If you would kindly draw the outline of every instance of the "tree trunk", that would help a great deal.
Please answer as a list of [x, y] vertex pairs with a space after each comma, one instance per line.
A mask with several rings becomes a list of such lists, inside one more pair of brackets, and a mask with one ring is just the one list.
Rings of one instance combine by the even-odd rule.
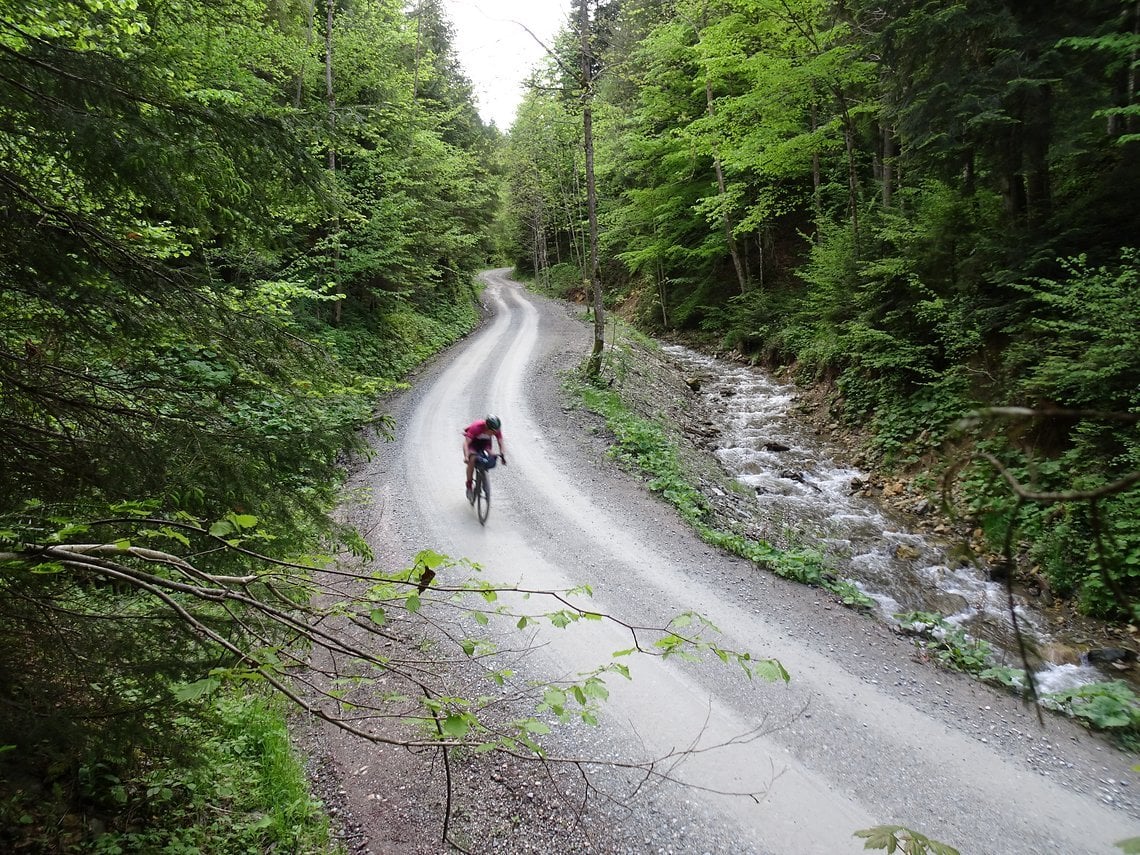
[[[821, 213], [821, 197], [822, 185], [820, 153], [817, 147], [812, 154], [813, 207], [817, 216]], [[812, 103], [810, 114], [811, 130], [813, 134], [818, 128], [818, 107]]]
[[859, 235], [859, 223], [858, 206], [859, 184], [856, 160], [856, 127], [847, 104], [847, 100], [842, 88], [833, 86], [832, 93], [840, 109], [843, 123], [848, 172], [848, 202], [853, 234], [857, 242]]
[[[727, 198], [726, 185], [718, 148], [714, 145], [713, 160], [719, 195], [722, 203], [721, 217], [727, 244], [733, 263], [741, 293], [745, 293], [747, 289], [747, 277], [734, 234], [734, 227], [727, 206]], [[711, 83], [706, 72], [705, 88], [707, 107], [707, 113], [710, 119], [715, 118], [715, 107]]]
[[889, 125], [884, 125], [881, 130], [882, 136], [882, 203], [885, 208], [890, 208], [893, 203], [893, 190], [895, 179], [895, 159], [896, 155], [895, 140]]
[[[1140, 49], [1134, 47], [1131, 53], [1130, 69], [1128, 74], [1127, 95], [1126, 104], [1130, 106], [1135, 104], [1138, 91], [1140, 87]], [[1134, 23], [1133, 30], [1134, 44], [1140, 42], [1140, 0], [1138, 0], [1133, 9]], [[1140, 120], [1134, 115], [1129, 115], [1125, 122], [1128, 133], [1136, 133]]]
[[571, 173], [573, 184], [572, 192], [566, 196], [567, 219], [573, 240], [573, 248], [572, 257], [579, 270], [584, 270], [587, 262], [588, 251], [586, 230], [583, 226], [583, 216], [584, 212], [582, 208], [583, 190], [581, 183], [581, 176], [578, 170], [575, 156], [572, 160], [573, 166]]
[[331, 173], [335, 173], [336, 167], [336, 153], [333, 138], [335, 132], [336, 120], [335, 110], [336, 106], [333, 71], [333, 33], [335, 6], [335, 0], [326, 0], [325, 66], [326, 100], [328, 114], [329, 142], [327, 154], [327, 167]]
[[1021, 222], [1025, 219], [1026, 209], [1026, 191], [1023, 170], [1021, 134], [1017, 128], [1013, 128], [1006, 132], [1002, 145], [1001, 155], [1002, 159], [1001, 170], [1001, 189], [1004, 210], [1012, 221]]
[[539, 281], [540, 261], [539, 263], [539, 235], [540, 225], [537, 210], [532, 211], [531, 224], [532, 248], [532, 268], [535, 275], [536, 281]]
[[853, 233], [857, 240], [859, 232], [858, 201], [858, 177], [856, 169], [855, 146], [855, 130], [850, 117], [844, 108], [844, 128], [845, 144], [848, 164], [849, 208]]
[[315, 0], [311, 0], [305, 10], [305, 24], [306, 48], [300, 67], [297, 74], [294, 101], [294, 108], [301, 109], [304, 90], [304, 83], [307, 70], [307, 65], [313, 40], [315, 12]]
[[[714, 170], [717, 182], [719, 200], [722, 204], [721, 215], [728, 250], [732, 259], [740, 291], [743, 295], [746, 291], [749, 277], [745, 262], [742, 258], [734, 234], [734, 227], [728, 211], [726, 185], [718, 146], [714, 144], [712, 154]], [[687, 23], [694, 33], [699, 47], [702, 39], [702, 30], [706, 22], [707, 10], [706, 6], [699, 21], [688, 18], [678, 10], [674, 10], [675, 14]], [[704, 77], [707, 115], [711, 119], [715, 118], [715, 107], [712, 86], [707, 67], [704, 67]]]
[[[336, 101], [333, 83], [333, 36], [335, 5], [335, 0], [326, 0], [325, 67], [326, 96], [329, 136], [327, 158], [327, 166], [333, 187], [335, 205], [337, 200], [336, 185], [336, 152], [335, 143], [336, 121]], [[332, 224], [332, 259], [333, 271], [331, 279], [335, 287], [339, 287], [339, 268], [340, 244], [339, 213], [334, 213]], [[333, 324], [338, 326], [342, 319], [343, 297], [334, 302]]]
[[587, 365], [587, 375], [595, 380], [599, 375], [605, 343], [605, 322], [602, 286], [598, 276], [598, 229], [594, 161], [592, 118], [593, 83], [589, 41], [590, 29], [588, 9], [588, 0], [578, 0], [583, 98], [583, 132], [585, 160], [587, 207], [589, 235], [588, 261], [585, 270], [585, 284], [592, 295], [594, 318], [594, 338], [592, 350]]
[[1051, 179], [1048, 158], [1053, 127], [1052, 118], [1053, 97], [1052, 88], [1046, 84], [1036, 88], [1029, 97], [1023, 140], [1027, 170], [1026, 190], [1027, 210], [1029, 220], [1034, 223], [1041, 223], [1047, 220], [1051, 212]]

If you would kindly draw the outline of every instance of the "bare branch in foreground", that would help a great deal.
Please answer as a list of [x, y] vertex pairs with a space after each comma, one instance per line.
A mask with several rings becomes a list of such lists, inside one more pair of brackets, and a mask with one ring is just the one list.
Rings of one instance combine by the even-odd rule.
[[[640, 626], [588, 608], [589, 589], [554, 591], [491, 584], [479, 578], [479, 567], [425, 550], [411, 567], [387, 574], [332, 565], [325, 569], [262, 555], [254, 549], [256, 521], [236, 517], [229, 530], [155, 518], [111, 520], [82, 527], [83, 542], [30, 541], [0, 534], [0, 581], [12, 595], [63, 624], [105, 624], [126, 635], [160, 621], [189, 638], [199, 654], [187, 657], [198, 673], [177, 683], [174, 695], [189, 704], [230, 682], [256, 680], [311, 717], [372, 743], [440, 751], [451, 797], [452, 751], [494, 751], [519, 760], [572, 768], [587, 782], [582, 804], [594, 799], [629, 801], [650, 781], [757, 800], [766, 791], [724, 791], [685, 780], [681, 771], [685, 758], [751, 741], [766, 732], [767, 723], [715, 746], [699, 746], [704, 730], [688, 745], [645, 759], [603, 759], [552, 754], [541, 744], [551, 722], [594, 724], [608, 693], [605, 682], [610, 676], [630, 677], [623, 656], [696, 658], [706, 653], [741, 669], [748, 678], [789, 679], [779, 662], [718, 646], [713, 625], [696, 614], [682, 614], [666, 627]], [[593, 670], [543, 682], [522, 684], [502, 660], [523, 658], [536, 647], [535, 636], [527, 635], [519, 646], [503, 645], [491, 637], [543, 627], [561, 628], [584, 622], [608, 623], [626, 633], [630, 646]], [[453, 665], [474, 665], [479, 679], [498, 686], [498, 693], [456, 691]], [[635, 776], [628, 793], [612, 794], [594, 783], [593, 774], [611, 769]], [[91, 529], [106, 529], [115, 536], [92, 541]], [[96, 601], [85, 595], [91, 590], [110, 592]], [[539, 609], [522, 611], [522, 604], [540, 603]]]

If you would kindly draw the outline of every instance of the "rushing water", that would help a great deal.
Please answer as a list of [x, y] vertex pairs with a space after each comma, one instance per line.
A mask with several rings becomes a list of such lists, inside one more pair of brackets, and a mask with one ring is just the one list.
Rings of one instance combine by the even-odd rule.
[[[884, 618], [897, 623], [894, 614], [912, 611], [938, 612], [973, 636], [991, 642], [1008, 665], [1019, 667], [1006, 587], [990, 579], [984, 565], [952, 558], [954, 545], [908, 529], [873, 500], [857, 493], [868, 474], [833, 461], [821, 442], [790, 413], [796, 387], [781, 384], [760, 370], [718, 360], [681, 346], [669, 345], [664, 350], [687, 375], [701, 378], [700, 392], [717, 422], [716, 454], [728, 474], [755, 491], [755, 511], [771, 527], [783, 528], [782, 538], [823, 550], [831, 567], [873, 600]], [[1078, 663], [1052, 662], [1046, 652], [1035, 669], [1039, 690], [1046, 692], [1106, 679], [1095, 667]], [[1039, 652], [1051, 648], [1044, 621], [1022, 600], [1014, 598], [1019, 627]]]

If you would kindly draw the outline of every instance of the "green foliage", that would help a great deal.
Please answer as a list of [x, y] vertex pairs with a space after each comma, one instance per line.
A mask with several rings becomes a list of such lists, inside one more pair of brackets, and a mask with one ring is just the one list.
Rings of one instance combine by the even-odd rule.
[[[187, 708], [167, 723], [166, 745], [155, 745], [132, 759], [94, 759], [76, 768], [75, 787], [88, 821], [78, 824], [52, 812], [61, 809], [54, 800], [37, 797], [34, 783], [5, 788], [0, 806], [0, 841], [12, 847], [105, 854], [151, 851], [177, 853], [259, 851], [278, 848], [290, 851], [337, 852], [328, 834], [327, 820], [309, 792], [304, 768], [291, 750], [281, 703], [247, 691], [240, 694], [228, 692]], [[172, 754], [163, 748], [187, 746]], [[8, 781], [22, 780], [19, 773]]]
[[[836, 385], [837, 414], [870, 430], [870, 451], [891, 467], [926, 465], [960, 417], [985, 404], [1075, 408], [1127, 415], [1140, 406], [1136, 233], [1140, 232], [1140, 159], [1135, 157], [1137, 107], [1121, 87], [1136, 47], [1135, 10], [1116, 3], [1056, 5], [1042, 11], [1012, 4], [849, 4], [729, 0], [697, 9], [632, 2], [616, 8], [616, 33], [594, 101], [602, 260], [608, 286], [631, 289], [625, 308], [646, 328], [698, 330], [707, 344], [794, 366], [800, 379]], [[1136, 497], [1118, 493], [1099, 501], [1100, 536], [1081, 502], [1027, 510], [1017, 529], [1055, 591], [1069, 593], [1094, 614], [1121, 616], [1137, 596]], [[514, 206], [520, 258], [540, 245], [568, 259], [582, 220], [576, 121], [568, 100], [536, 91], [524, 107], [512, 182], [529, 191]], [[1047, 479], [1052, 490], [1097, 489], [1139, 468], [1135, 423], [1112, 416], [1078, 426], [1050, 415], [1003, 446], [987, 423], [959, 444], [982, 442], [1006, 461], [1016, 446], [1034, 459], [1061, 460], [1063, 473]], [[973, 477], [963, 492], [996, 532], [1014, 504], [1008, 489]], [[539, 76], [554, 88], [562, 81], [553, 66]]]
[[879, 826], [855, 832], [854, 836], [865, 839], [864, 849], [885, 849], [888, 853], [901, 852], [905, 855], [959, 855], [958, 850], [950, 846], [931, 839], [920, 833], [902, 826]]
[[[576, 105], [554, 93], [561, 87], [561, 71], [552, 64], [535, 72], [536, 81], [545, 81], [527, 93], [519, 107], [505, 154], [506, 192], [505, 207], [510, 213], [508, 253], [517, 270], [525, 276], [536, 275], [540, 286], [559, 290], [581, 287], [581, 260], [584, 255], [584, 171], [580, 118], [575, 115]], [[570, 278], [577, 269], [577, 282]]]
[[824, 578], [822, 586], [833, 593], [837, 595], [842, 604], [854, 608], [871, 609], [874, 605], [874, 601], [860, 590], [850, 581], [829, 576]]
[[[394, 648], [369, 637], [394, 641], [429, 609], [462, 610], [475, 634], [444, 638], [467, 656], [484, 658], [498, 649], [483, 629], [500, 620], [522, 632], [536, 622], [559, 628], [611, 618], [578, 604], [590, 589], [528, 593], [521, 599], [548, 597], [553, 608], [519, 613], [515, 586], [496, 586], [479, 577], [480, 567], [425, 550], [403, 570], [354, 572], [347, 560], [327, 577], [309, 572], [328, 557], [273, 559], [256, 549], [279, 543], [254, 515], [233, 513], [211, 522], [158, 518], [139, 504], [118, 508], [119, 516], [85, 524], [47, 517], [35, 506], [3, 528], [0, 581], [7, 596], [0, 620], [6, 651], [0, 730], [0, 764], [21, 772], [2, 778], [54, 791], [37, 817], [95, 808], [115, 835], [98, 838], [105, 851], [197, 846], [205, 834], [236, 838], [235, 852], [273, 834], [292, 852], [305, 849], [288, 836], [312, 812], [307, 798], [288, 787], [286, 743], [250, 718], [220, 748], [261, 763], [261, 784], [233, 787], [223, 774], [216, 783], [227, 800], [238, 788], [263, 814], [249, 822], [236, 807], [217, 823], [191, 818], [216, 810], [197, 798], [214, 798], [195, 772], [199, 759], [221, 768], [227, 758], [201, 751], [202, 734], [218, 727], [212, 711], [232, 691], [238, 700], [221, 710], [230, 716], [255, 712], [250, 693], [271, 688], [281, 696], [324, 705], [327, 716], [363, 738], [356, 712], [339, 714], [335, 710], [362, 708], [422, 727], [422, 743], [544, 755], [542, 740], [553, 720], [596, 724], [608, 676], [630, 677], [620, 657], [633, 654], [693, 659], [709, 657], [740, 668], [749, 678], [789, 679], [781, 664], [718, 644], [714, 625], [690, 612], [655, 632], [642, 628], [629, 634], [635, 645], [586, 673], [540, 686], [520, 685], [503, 669], [488, 675], [501, 691], [472, 696], [458, 695], [422, 672], [423, 651], [411, 640]], [[16, 789], [0, 791], [0, 801], [27, 833], [43, 834], [36, 818], [21, 824], [27, 800]], [[500, 722], [505, 690], [518, 702], [533, 700], [535, 714]], [[354, 694], [381, 674], [392, 688], [375, 699]], [[175, 826], [148, 819], [155, 809], [167, 811]], [[320, 670], [323, 655], [335, 656], [335, 664]], [[345, 621], [353, 632], [341, 633], [333, 625]], [[53, 632], [41, 632], [45, 618], [52, 621]], [[248, 774], [235, 762], [234, 776]]]
[[1023, 669], [1013, 668], [1006, 666], [996, 666], [984, 669], [977, 674], [980, 679], [1002, 686], [1018, 694], [1024, 693], [1028, 686], [1027, 674]]
[[577, 265], [566, 263], [553, 265], [543, 272], [540, 282], [542, 290], [551, 296], [562, 299], [566, 299], [581, 291], [583, 286], [583, 277], [581, 269]]
[[[936, 659], [946, 666], [1023, 694], [1029, 685], [1024, 670], [993, 664], [993, 648], [987, 642], [970, 638], [962, 628], [950, 624], [940, 614], [916, 611], [894, 615], [904, 629], [917, 636], [916, 644], [933, 653]], [[1133, 745], [1140, 741], [1140, 699], [1126, 682], [1119, 680], [1111, 682], [1088, 684], [1071, 689], [1044, 695], [1039, 698], [1041, 705], [1078, 719], [1089, 728], [1111, 732], [1127, 744]]]
[[1140, 736], [1140, 699], [1128, 684], [1120, 680], [1108, 682], [1089, 684], [1043, 696], [1042, 704], [1050, 708], [1060, 710], [1077, 719], [1090, 728], [1108, 731], [1134, 741]]
[[610, 451], [615, 458], [647, 474], [649, 490], [659, 493], [678, 510], [683, 519], [695, 525], [708, 515], [707, 501], [687, 480], [676, 453], [663, 428], [658, 424], [639, 418], [625, 407], [618, 392], [579, 382], [571, 387], [587, 408], [605, 417], [608, 429], [614, 434], [615, 442]]
[[383, 378], [389, 387], [404, 377], [416, 366], [472, 330], [479, 320], [474, 301], [463, 298], [456, 300], [434, 295], [420, 301], [419, 306], [399, 296], [390, 299], [391, 306], [383, 311], [362, 312], [355, 308], [345, 309], [343, 326], [322, 328], [318, 332], [320, 340], [341, 363], [362, 373]]
[[1086, 255], [1062, 261], [1059, 278], [1037, 278], [1017, 287], [1026, 297], [1023, 320], [1014, 328], [1025, 342], [1011, 351], [1019, 378], [1019, 392], [1029, 401], [1052, 401], [1066, 407], [1121, 412], [1135, 411], [1140, 405], [1140, 294], [1140, 256], [1135, 248], [1122, 248], [1118, 263], [1093, 268]]
[[[155, 504], [134, 503], [107, 508], [101, 521], [81, 525], [64, 509], [30, 504], [22, 513], [0, 520], [0, 588], [5, 594], [0, 612], [0, 636], [4, 641], [0, 742], [18, 746], [5, 758], [35, 780], [58, 787], [62, 799], [81, 799], [84, 768], [106, 768], [126, 783], [142, 772], [148, 756], [161, 756], [171, 763], [190, 762], [195, 752], [193, 728], [171, 728], [171, 719], [182, 714], [196, 720], [197, 700], [227, 680], [249, 681], [260, 671], [279, 669], [284, 640], [278, 631], [243, 600], [227, 604], [216, 595], [198, 596], [192, 581], [240, 579], [249, 598], [271, 596], [283, 608], [304, 603], [311, 593], [303, 573], [280, 579], [265, 575], [262, 560], [243, 550], [261, 547], [269, 551], [294, 548], [315, 534], [306, 531], [273, 536], [254, 515], [231, 513], [221, 519], [198, 523], [185, 514], [166, 519], [151, 517]], [[233, 646], [251, 642], [244, 652], [217, 643], [221, 631]], [[183, 551], [196, 556], [194, 569], [176, 556]], [[241, 630], [227, 629], [241, 614]], [[302, 559], [311, 566], [322, 560], [312, 555]], [[178, 712], [184, 702], [190, 702], [189, 712]], [[75, 538], [91, 541], [74, 548]]]
[[[1089, 614], [1129, 618], [1128, 601], [1134, 601], [1140, 590], [1140, 531], [1136, 524], [1140, 501], [1135, 489], [1115, 493], [1098, 500], [1095, 513], [1090, 503], [1082, 501], [1045, 501], [1024, 503], [1018, 508], [1015, 497], [991, 462], [980, 460], [965, 468], [958, 476], [967, 511], [977, 520], [991, 543], [1002, 544], [1008, 536], [1029, 543], [1028, 557], [1038, 565], [1051, 588], [1061, 596], [1073, 598]], [[979, 447], [994, 455], [1007, 474], [1035, 493], [1058, 495], [1072, 490], [1100, 490], [1113, 482], [1115, 472], [1123, 476], [1140, 464], [1136, 440], [1110, 427], [1068, 418], [1029, 426], [1050, 443], [1055, 443], [1058, 428], [1069, 447], [1051, 457], [1031, 456], [1010, 448], [1011, 441], [1003, 437], [991, 439]], [[1108, 461], [1105, 448], [1116, 445], [1120, 451]], [[1026, 427], [1014, 434], [1015, 441]]]
[[[1016, 327], [1027, 343], [1010, 350], [1018, 358], [1019, 393], [1029, 405], [1049, 405], [1102, 413], [1106, 415], [1044, 421], [1039, 428], [1047, 459], [1011, 463], [1012, 469], [1040, 491], [1098, 490], [1140, 468], [1140, 438], [1134, 426], [1125, 429], [1113, 423], [1110, 413], [1135, 413], [1140, 407], [1140, 360], [1135, 331], [1140, 319], [1140, 270], [1134, 249], [1123, 249], [1118, 264], [1093, 268], [1084, 257], [1063, 262], [1061, 279], [1038, 279], [1018, 287], [1026, 296], [1026, 320]], [[1133, 490], [1115, 493], [1099, 501], [1095, 520], [1088, 503], [1049, 503], [1029, 510], [1021, 523], [1034, 545], [1032, 552], [1057, 590], [1077, 597], [1087, 612], [1119, 616], [1125, 609], [1119, 593], [1133, 598], [1140, 593], [1140, 531], [1136, 524], [1140, 496]], [[991, 513], [1001, 505], [993, 489], [986, 494]], [[1029, 332], [1035, 342], [1030, 352]]]
[[940, 663], [954, 670], [978, 676], [988, 677], [992, 675], [993, 646], [984, 640], [971, 638], [962, 627], [950, 623], [941, 615], [925, 612], [909, 612], [894, 615], [903, 628], [912, 632], [920, 638], [915, 643], [934, 654]]
[[[414, 28], [402, 6], [389, 0], [364, 0], [338, 8], [331, 33], [302, 4], [204, 0], [158, 4], [50, 1], [31, 7], [6, 2], [0, 28], [0, 206], [6, 214], [0, 275], [0, 728], [4, 763], [62, 818], [92, 803], [121, 819], [101, 851], [186, 851], [217, 834], [217, 851], [317, 851], [309, 840], [289, 836], [310, 808], [299, 791], [273, 794], [244, 780], [226, 784], [250, 799], [231, 815], [228, 801], [197, 802], [180, 780], [205, 793], [208, 783], [194, 765], [218, 687], [277, 679], [299, 653], [295, 638], [247, 601], [200, 597], [202, 580], [244, 580], [247, 595], [300, 611], [313, 592], [307, 569], [327, 563], [326, 552], [364, 552], [362, 541], [331, 518], [345, 452], [362, 448], [362, 427], [386, 425], [374, 409], [377, 395], [476, 323], [469, 280], [490, 250], [485, 226], [496, 201], [494, 135], [480, 124], [470, 88], [452, 61], [446, 29], [425, 10]], [[333, 114], [325, 92], [324, 37], [332, 48]], [[266, 561], [286, 562], [292, 570], [272, 579]]]

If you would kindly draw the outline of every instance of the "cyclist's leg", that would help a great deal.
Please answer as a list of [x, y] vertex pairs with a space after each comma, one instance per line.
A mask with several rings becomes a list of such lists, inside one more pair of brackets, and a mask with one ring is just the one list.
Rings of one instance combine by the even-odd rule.
[[466, 464], [465, 486], [469, 492], [472, 487], [474, 466], [475, 444], [473, 440], [466, 440], [464, 444], [464, 453]]

